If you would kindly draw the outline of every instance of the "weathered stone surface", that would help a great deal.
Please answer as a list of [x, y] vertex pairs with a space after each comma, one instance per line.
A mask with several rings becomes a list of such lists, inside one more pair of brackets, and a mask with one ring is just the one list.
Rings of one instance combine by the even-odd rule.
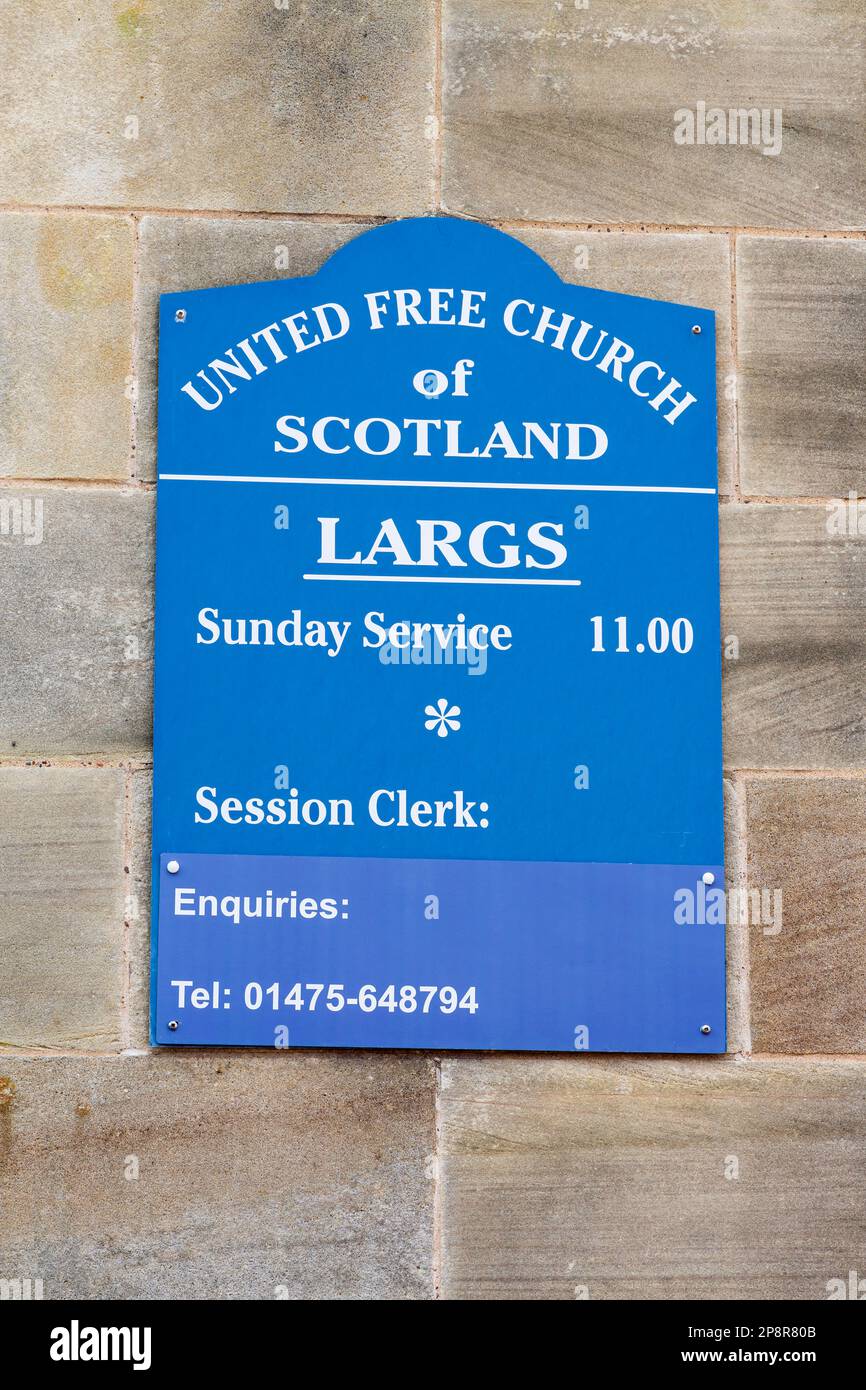
[[4, 366], [0, 381], [0, 475], [41, 478], [125, 479], [129, 476], [130, 454], [133, 233], [130, 219], [100, 215], [0, 213], [0, 274], [4, 288], [0, 303], [0, 338], [4, 343]]
[[0, 1095], [0, 1190], [4, 1219], [0, 1243], [0, 1268], [5, 1278], [27, 1272], [43, 1279], [46, 1299], [273, 1299], [282, 1288], [290, 1298], [425, 1298], [431, 1294], [432, 1188], [428, 1175], [434, 1140], [433, 1069], [424, 1058], [345, 1053], [239, 1053], [216, 1052], [89, 1060], [6, 1058], [6, 1084]]
[[[447, 207], [486, 216], [576, 221], [801, 227], [862, 227], [866, 218], [866, 170], [860, 157], [866, 125], [866, 101], [862, 79], [863, 10], [858, 0], [806, 7], [797, 0], [774, 0], [762, 5], [672, 6], [653, 0], [593, 0], [589, 6], [553, 5], [546, 0], [445, 0], [444, 85], [444, 198]], [[687, 107], [694, 113], [699, 99], [711, 108], [762, 108], [783, 113], [781, 153], [767, 156], [756, 145], [675, 144], [676, 113]]]
[[[742, 928], [729, 912], [726, 930], [727, 1016], [727, 1049], [729, 1053], [751, 1051], [748, 994], [748, 928]], [[724, 778], [725, 887], [730, 904], [732, 891], [739, 891], [745, 876], [745, 799], [743, 787], [732, 778]]]
[[0, 158], [0, 199], [22, 202], [206, 209], [397, 212], [422, 209], [429, 196], [432, 162], [429, 120], [432, 110], [433, 4], [375, 0], [361, 7], [348, 0], [241, 1], [227, 6], [220, 0], [138, 0], [129, 5], [90, 3], [83, 7], [38, 0], [25, 23], [19, 6], [5, 5], [0, 12], [0, 51], [4, 52], [6, 131]]
[[740, 381], [739, 422], [742, 490], [745, 494], [795, 496], [847, 496], [850, 490], [866, 494], [866, 382], [862, 368], [863, 343], [866, 338], [866, 245], [864, 241], [742, 236], [737, 241], [737, 284]]
[[782, 892], [781, 931], [765, 923], [753, 924], [750, 931], [752, 1040], [755, 1052], [816, 1053], [866, 1052], [866, 781], [859, 778], [749, 778], [747, 786], [749, 888]]
[[[759, 504], [725, 504], [721, 510], [722, 626], [726, 658], [723, 662], [726, 767], [734, 768], [844, 768], [866, 765], [866, 541], [831, 533], [831, 516], [823, 505], [802, 506]], [[738, 658], [729, 657], [736, 638]]]
[[734, 370], [731, 337], [731, 275], [729, 239], [724, 235], [649, 234], [522, 229], [514, 233], [553, 266], [562, 280], [614, 292], [685, 303], [716, 311], [719, 484], [722, 493], [732, 494], [736, 441], [732, 383]]
[[128, 1043], [133, 1048], [147, 1048], [149, 1041], [150, 980], [151, 854], [151, 816], [152, 776], [149, 770], [140, 770], [131, 775], [129, 801], [129, 851], [128, 900], [126, 906], [129, 945], [128, 978], [126, 982], [128, 1018]]
[[453, 1059], [444, 1063], [442, 1102], [443, 1296], [452, 1299], [826, 1299], [828, 1281], [861, 1267], [866, 1228], [864, 1071], [861, 1063], [593, 1058], [536, 1058]]
[[[150, 743], [152, 584], [152, 495], [124, 490], [59, 488], [19, 490], [0, 488], [0, 519], [9, 514], [11, 521], [0, 536], [0, 572], [4, 597], [0, 610], [0, 645], [5, 655], [0, 670], [0, 752], [10, 755], [92, 754], [146, 749]], [[41, 527], [41, 541], [36, 543], [15, 524], [16, 504], [22, 517]]]
[[298, 221], [282, 219], [240, 219], [147, 216], [141, 221], [138, 296], [139, 335], [136, 368], [137, 395], [135, 469], [138, 478], [151, 479], [155, 476], [158, 302], [160, 293], [312, 275], [338, 247], [367, 229], [363, 224]]
[[0, 1071], [9, 1069], [1, 1054], [5, 1048], [107, 1049], [120, 1046], [120, 993], [122, 945], [122, 905], [123, 771], [112, 769], [28, 767], [0, 767], [0, 959]]

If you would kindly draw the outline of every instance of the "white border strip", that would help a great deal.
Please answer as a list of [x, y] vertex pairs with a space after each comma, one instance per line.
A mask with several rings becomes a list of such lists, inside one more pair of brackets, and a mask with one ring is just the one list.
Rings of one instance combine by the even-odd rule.
[[610, 485], [598, 484], [537, 483], [431, 480], [328, 478], [233, 475], [210, 475], [159, 473], [159, 480], [229, 483], [285, 484], [344, 486], [397, 487], [432, 488], [590, 492], [659, 493], [717, 495], [717, 489], [696, 487]]
[[306, 573], [301, 577], [306, 580], [325, 580], [373, 582], [428, 583], [444, 584], [531, 585], [581, 586], [582, 580], [550, 579], [480, 578], [449, 576], [421, 576], [315, 573]]

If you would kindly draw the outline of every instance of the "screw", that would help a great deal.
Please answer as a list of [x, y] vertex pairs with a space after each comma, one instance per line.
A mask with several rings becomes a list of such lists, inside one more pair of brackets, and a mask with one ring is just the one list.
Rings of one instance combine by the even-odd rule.
[[169, 1031], [176, 1031], [179, 1027], [179, 1022], [176, 1020], [172, 1020], [168, 1022], [167, 1027]]
[[[694, 335], [700, 335], [702, 331], [700, 325], [694, 325], [691, 330]], [[179, 311], [177, 312], [181, 313], [184, 311]]]
[[[175, 321], [178, 323], [182, 323], [186, 321], [187, 314], [186, 309], [180, 308], [175, 311]], [[700, 331], [699, 329], [695, 331]]]
[[[703, 1035], [709, 1035], [711, 1032], [711, 1028], [709, 1024], [705, 1024], [701, 1026], [700, 1031]], [[170, 1023], [168, 1027], [173, 1027]], [[174, 1026], [177, 1027], [176, 1023]]]
[[715, 875], [710, 871], [705, 871], [702, 876], [702, 880], [704, 884], [709, 885], [713, 884], [715, 881]]
[[179, 872], [180, 866], [179, 862], [175, 859], [171, 859], [166, 865], [167, 872], [171, 874], [175, 874]]

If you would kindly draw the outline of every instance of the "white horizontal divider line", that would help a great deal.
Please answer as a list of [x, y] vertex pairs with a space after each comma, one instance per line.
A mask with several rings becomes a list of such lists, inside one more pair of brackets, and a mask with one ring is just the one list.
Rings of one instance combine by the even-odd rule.
[[558, 579], [494, 578], [490, 577], [474, 578], [470, 576], [419, 576], [324, 573], [307, 573], [302, 576], [304, 580], [325, 580], [375, 582], [428, 583], [450, 584], [525, 585], [580, 586], [582, 581], [578, 579]]
[[284, 484], [343, 486], [438, 488], [465, 489], [565, 491], [694, 494], [717, 496], [717, 488], [668, 486], [558, 483], [542, 482], [535, 483], [513, 482], [430, 480], [334, 478], [230, 475], [211, 475], [159, 473], [159, 480], [164, 480], [227, 483]]

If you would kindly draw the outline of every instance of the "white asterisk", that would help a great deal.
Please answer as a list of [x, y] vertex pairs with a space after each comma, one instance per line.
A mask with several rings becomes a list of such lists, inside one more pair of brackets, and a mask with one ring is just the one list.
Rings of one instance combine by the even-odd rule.
[[435, 730], [440, 738], [445, 738], [450, 730], [459, 730], [461, 726], [458, 716], [462, 713], [460, 707], [455, 705], [449, 707], [446, 699], [440, 697], [435, 706], [427, 705], [424, 712], [428, 717], [425, 721], [425, 729], [430, 730]]

